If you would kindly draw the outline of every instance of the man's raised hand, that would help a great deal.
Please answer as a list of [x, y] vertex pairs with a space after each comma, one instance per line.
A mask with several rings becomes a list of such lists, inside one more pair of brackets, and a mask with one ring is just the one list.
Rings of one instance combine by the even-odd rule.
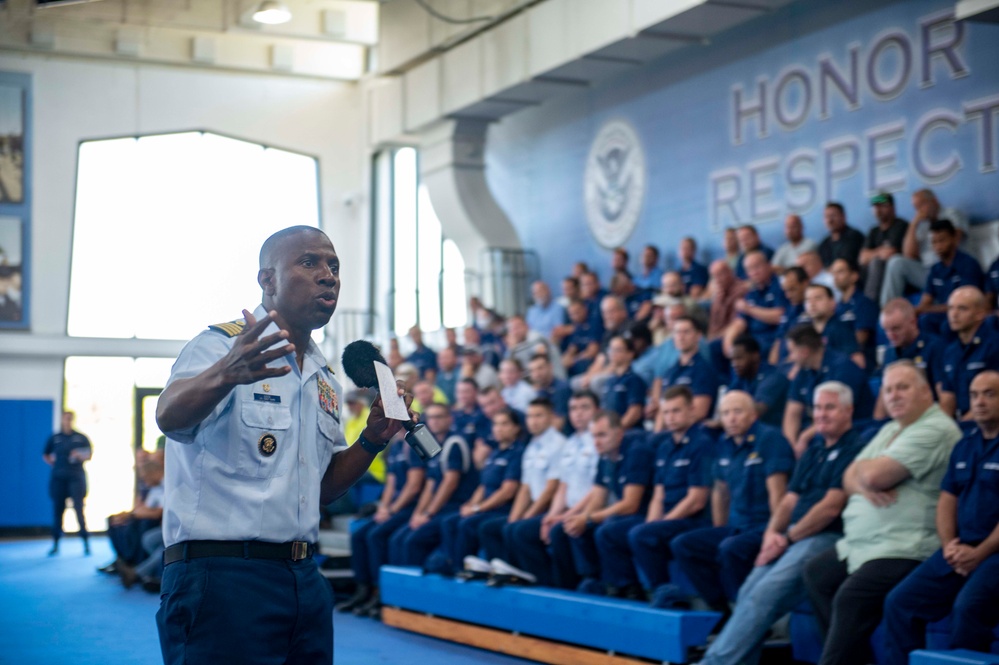
[[290, 365], [272, 368], [267, 364], [295, 351], [294, 345], [290, 342], [272, 349], [277, 344], [288, 340], [289, 333], [282, 330], [262, 338], [260, 336], [270, 323], [275, 320], [277, 313], [272, 311], [257, 321], [250, 311], [243, 310], [246, 325], [243, 330], [236, 338], [232, 348], [222, 361], [222, 371], [225, 383], [231, 385], [253, 384], [262, 379], [283, 376], [291, 371]]

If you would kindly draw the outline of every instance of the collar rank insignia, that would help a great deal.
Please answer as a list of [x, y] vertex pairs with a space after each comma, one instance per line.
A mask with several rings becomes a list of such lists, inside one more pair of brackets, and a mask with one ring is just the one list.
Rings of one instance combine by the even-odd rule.
[[336, 394], [331, 385], [321, 378], [318, 378], [318, 388], [319, 402], [321, 407], [325, 412], [338, 418], [338, 402]]
[[276, 452], [277, 446], [277, 441], [275, 436], [270, 433], [266, 433], [259, 438], [258, 443], [258, 449], [261, 455], [265, 457], [270, 457]]

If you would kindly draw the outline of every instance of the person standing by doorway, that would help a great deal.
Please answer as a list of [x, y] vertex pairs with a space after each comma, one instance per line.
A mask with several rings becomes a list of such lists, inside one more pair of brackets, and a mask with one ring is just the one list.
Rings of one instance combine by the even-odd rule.
[[53, 544], [47, 555], [53, 556], [59, 553], [59, 541], [63, 534], [62, 523], [67, 499], [71, 499], [79, 526], [79, 533], [83, 541], [84, 554], [90, 556], [89, 539], [83, 509], [84, 499], [87, 493], [87, 481], [83, 463], [89, 460], [92, 454], [92, 446], [90, 440], [83, 434], [73, 429], [75, 414], [71, 411], [63, 411], [61, 418], [61, 429], [47, 440], [43, 453], [43, 460], [52, 467], [49, 490], [54, 506], [52, 530]]

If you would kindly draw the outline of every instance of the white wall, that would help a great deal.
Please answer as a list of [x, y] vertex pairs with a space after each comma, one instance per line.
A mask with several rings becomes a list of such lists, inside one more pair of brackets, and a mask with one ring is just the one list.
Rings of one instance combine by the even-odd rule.
[[[34, 123], [31, 297], [31, 333], [0, 331], [0, 398], [52, 398], [59, 404], [62, 392], [61, 361], [54, 358], [27, 359], [4, 353], [5, 339], [36, 333], [48, 337], [65, 335], [78, 142], [89, 139], [197, 129], [205, 129], [319, 157], [323, 224], [338, 249], [348, 281], [342, 292], [341, 308], [365, 308], [368, 246], [367, 199], [368, 165], [360, 90], [356, 84], [261, 75], [226, 73], [153, 65], [13, 54], [1, 54], [0, 71], [28, 72], [33, 75], [33, 115]], [[361, 202], [350, 207], [343, 205], [349, 195]], [[142, 279], [169, 279], [169, 275], [143, 275]], [[234, 232], [238, 232], [238, 220], [232, 220]]]

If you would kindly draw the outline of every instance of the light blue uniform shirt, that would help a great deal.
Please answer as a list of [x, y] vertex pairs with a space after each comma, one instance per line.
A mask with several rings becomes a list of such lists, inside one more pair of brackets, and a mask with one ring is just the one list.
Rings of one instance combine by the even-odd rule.
[[[340, 387], [315, 343], [310, 340], [300, 372], [293, 354], [272, 362], [269, 366], [291, 365], [290, 374], [234, 388], [203, 421], [192, 428], [166, 432], [163, 529], [165, 546], [189, 540], [203, 540], [288, 542], [297, 541], [317, 542], [320, 513], [320, 482], [334, 454], [347, 447], [340, 418]], [[237, 339], [211, 330], [199, 334], [185, 346], [173, 367], [167, 386], [176, 380], [196, 376], [227, 354]], [[272, 322], [260, 337], [276, 333], [280, 329]], [[267, 314], [262, 305], [253, 312], [258, 320]], [[273, 453], [266, 454], [273, 438]]]
[[546, 338], [550, 336], [554, 328], [566, 323], [566, 316], [565, 311], [561, 305], [553, 299], [545, 306], [536, 303], [528, 307], [525, 318], [525, 320], [530, 330], [538, 332]]
[[529, 488], [531, 501], [535, 501], [541, 496], [549, 480], [559, 480], [559, 465], [562, 451], [566, 443], [566, 437], [550, 426], [546, 431], [532, 438], [528, 444], [523, 454], [522, 461], [521, 482]]
[[593, 486], [595, 481], [599, 457], [591, 434], [587, 432], [578, 432], [569, 437], [563, 447], [559, 464], [558, 473], [559, 481], [567, 484], [566, 505], [570, 508], [583, 499]]

